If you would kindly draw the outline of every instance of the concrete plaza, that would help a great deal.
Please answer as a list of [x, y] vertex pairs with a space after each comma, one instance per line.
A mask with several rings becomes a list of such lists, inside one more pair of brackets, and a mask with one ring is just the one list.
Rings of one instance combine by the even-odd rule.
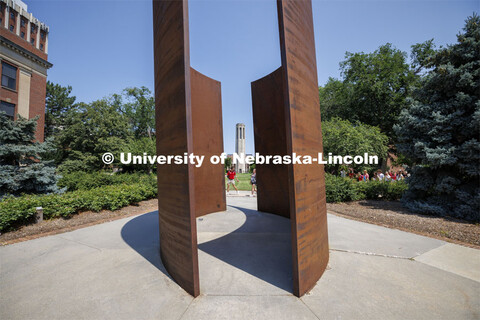
[[201, 295], [194, 299], [184, 291], [169, 277], [160, 260], [157, 212], [153, 212], [56, 235], [6, 246], [0, 248], [0, 319], [6, 319], [474, 319], [480, 319], [480, 251], [409, 233], [368, 224], [329, 215], [330, 262], [326, 272], [312, 291], [300, 299], [292, 295], [290, 224], [288, 219], [256, 211], [256, 199], [243, 194], [227, 198], [228, 210], [197, 218]]

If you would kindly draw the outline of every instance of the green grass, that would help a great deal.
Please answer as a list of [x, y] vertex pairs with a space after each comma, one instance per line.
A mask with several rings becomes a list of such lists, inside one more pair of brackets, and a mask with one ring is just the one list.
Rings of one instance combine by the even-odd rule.
[[[239, 190], [245, 190], [250, 191], [251, 189], [250, 179], [251, 175], [250, 173], [238, 173], [236, 176], [236, 177], [239, 181], [240, 182], [235, 181], [237, 189]], [[230, 190], [236, 190], [232, 187], [230, 187]], [[227, 182], [227, 178], [225, 178], [225, 182]]]

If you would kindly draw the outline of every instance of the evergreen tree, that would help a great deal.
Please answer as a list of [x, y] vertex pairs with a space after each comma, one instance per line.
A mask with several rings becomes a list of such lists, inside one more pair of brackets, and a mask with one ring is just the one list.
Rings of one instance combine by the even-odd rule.
[[413, 160], [417, 165], [413, 170], [412, 176], [409, 180], [409, 189], [403, 199], [407, 207], [421, 213], [440, 215], [448, 215], [480, 222], [480, 137], [480, 19], [478, 14], [468, 18], [463, 32], [457, 36], [458, 43], [439, 50], [424, 60], [431, 71], [427, 74], [421, 87], [416, 93], [409, 109], [403, 111], [395, 128], [399, 140], [398, 149]]
[[48, 81], [46, 88], [45, 134], [45, 137], [50, 137], [57, 131], [65, 125], [65, 117], [68, 111], [75, 108], [75, 104], [76, 96], [70, 96], [72, 90], [72, 86], [65, 87]]
[[53, 193], [59, 191], [56, 184], [59, 177], [55, 173], [55, 168], [52, 161], [42, 161], [42, 155], [53, 151], [53, 144], [49, 141], [42, 143], [34, 142], [37, 123], [38, 118], [28, 120], [20, 116], [16, 122], [6, 117], [4, 113], [0, 113], [0, 198], [9, 194], [14, 195], [18, 195], [22, 193]]

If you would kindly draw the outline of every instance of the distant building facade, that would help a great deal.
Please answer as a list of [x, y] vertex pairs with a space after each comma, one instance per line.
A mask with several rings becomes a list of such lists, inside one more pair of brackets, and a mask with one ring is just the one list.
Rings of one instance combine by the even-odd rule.
[[11, 119], [16, 119], [18, 114], [25, 118], [32, 118], [39, 116], [36, 135], [38, 141], [44, 141], [45, 106], [47, 71], [52, 65], [48, 60], [48, 42], [49, 28], [28, 12], [26, 4], [18, 0], [0, 0], [0, 70], [1, 76], [0, 99], [0, 111], [4, 111]]
[[[239, 173], [246, 173], [250, 172], [250, 165], [246, 163], [245, 166], [245, 171]], [[228, 158], [232, 161], [231, 163], [233, 164], [233, 154], [227, 154], [227, 158]], [[246, 156], [254, 156], [251, 154], [246, 154]], [[236, 167], [234, 167], [235, 171], [238, 172]]]
[[[235, 153], [240, 156], [241, 155], [245, 155], [245, 125], [242, 123], [237, 123], [236, 126], [236, 136]], [[243, 173], [247, 172], [246, 169], [246, 164], [244, 163], [238, 163], [238, 161], [235, 165], [235, 171], [238, 173]]]

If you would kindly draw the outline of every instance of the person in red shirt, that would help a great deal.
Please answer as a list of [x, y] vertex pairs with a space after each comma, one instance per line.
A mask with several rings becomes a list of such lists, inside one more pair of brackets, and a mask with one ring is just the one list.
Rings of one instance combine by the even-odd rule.
[[227, 178], [227, 194], [229, 193], [229, 189], [231, 184], [236, 191], [237, 195], [238, 194], [238, 190], [235, 184], [235, 179], [238, 183], [238, 179], [236, 177], [236, 173], [234, 169], [232, 168], [230, 168], [227, 172], [226, 176]]
[[349, 178], [353, 179], [355, 176], [353, 168], [349, 168], [349, 175], [348, 173]]
[[392, 170], [391, 177], [393, 181], [396, 181], [397, 177], [396, 173], [393, 171]]

